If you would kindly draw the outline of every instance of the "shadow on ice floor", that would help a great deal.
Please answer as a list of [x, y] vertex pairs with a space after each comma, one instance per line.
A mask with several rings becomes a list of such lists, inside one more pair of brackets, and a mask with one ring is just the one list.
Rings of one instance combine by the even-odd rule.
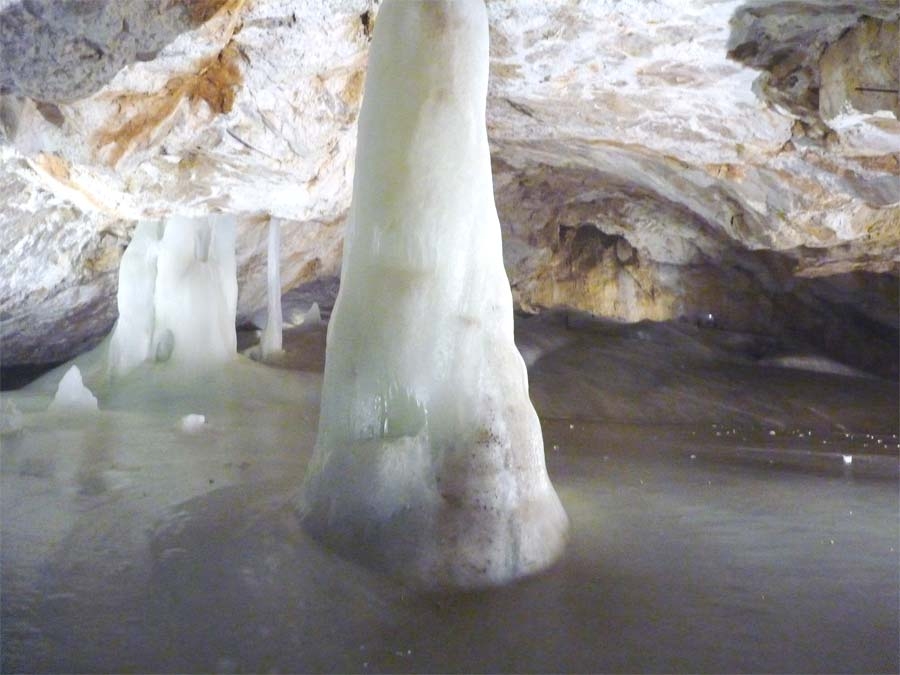
[[[291, 503], [314, 442], [324, 333], [321, 328], [286, 334], [287, 355], [278, 369], [240, 359], [217, 375], [187, 383], [165, 367], [146, 369], [114, 387], [96, 386], [102, 409], [91, 416], [46, 413], [59, 370], [21, 391], [4, 393], [23, 413], [22, 430], [2, 438], [2, 664], [4, 672], [567, 672], [898, 672], [898, 394], [895, 382], [763, 365], [747, 356], [746, 338], [680, 324], [625, 326], [551, 316], [520, 321], [517, 330], [543, 426], [549, 470], [572, 521], [572, 540], [562, 561], [546, 574], [503, 588], [479, 593], [420, 595], [332, 555], [299, 531]], [[178, 420], [189, 412], [206, 414], [207, 423], [198, 434], [179, 430]], [[89, 385], [102, 353], [80, 359]], [[827, 371], [827, 362], [790, 361]]]

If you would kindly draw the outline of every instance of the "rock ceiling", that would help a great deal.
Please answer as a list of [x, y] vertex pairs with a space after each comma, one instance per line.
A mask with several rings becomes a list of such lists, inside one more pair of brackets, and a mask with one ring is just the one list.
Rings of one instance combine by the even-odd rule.
[[[515, 299], [526, 310], [562, 304], [625, 320], [708, 316], [735, 330], [805, 329], [828, 343], [872, 337], [871, 326], [888, 346], [896, 333], [897, 273], [900, 256], [900, 104], [898, 100], [898, 8], [896, 2], [738, 2], [710, 0], [488, 0], [492, 42], [488, 127], [507, 266]], [[375, 0], [0, 0], [0, 195], [0, 309], [4, 364], [47, 362], [69, 357], [109, 330], [114, 317], [117, 264], [137, 220], [221, 212], [238, 214], [239, 312], [242, 321], [264, 304], [265, 227], [272, 217], [282, 221], [284, 287], [332, 277], [339, 272], [343, 223], [350, 201], [357, 115], [365, 81], [366, 52], [379, 7]]]

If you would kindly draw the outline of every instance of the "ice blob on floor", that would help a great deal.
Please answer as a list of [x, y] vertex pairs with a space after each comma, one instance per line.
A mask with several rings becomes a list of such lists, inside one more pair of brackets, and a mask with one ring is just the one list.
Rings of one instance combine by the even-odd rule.
[[73, 365], [66, 373], [59, 383], [55, 396], [49, 407], [50, 411], [98, 411], [98, 400], [84, 384], [81, 373], [78, 367]]
[[290, 314], [289, 319], [289, 323], [296, 327], [301, 326], [310, 327], [317, 326], [322, 324], [321, 311], [318, 302], [313, 302], [311, 306], [305, 311], [294, 309]]
[[179, 428], [186, 433], [196, 433], [202, 431], [206, 425], [206, 417], [201, 414], [189, 414], [183, 417], [182, 417], [179, 423]]

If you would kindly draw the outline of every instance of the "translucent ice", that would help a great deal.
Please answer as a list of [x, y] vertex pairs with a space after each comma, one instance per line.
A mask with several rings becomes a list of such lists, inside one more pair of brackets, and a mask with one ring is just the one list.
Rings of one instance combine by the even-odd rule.
[[77, 366], [72, 365], [60, 381], [54, 398], [48, 409], [55, 411], [90, 411], [98, 409], [98, 400], [83, 383], [81, 372]]
[[503, 264], [499, 223], [494, 203], [485, 116], [488, 69], [488, 24], [482, 0], [411, 2], [388, 0], [379, 13], [359, 123], [356, 169], [339, 293], [329, 326], [319, 434], [300, 503], [308, 529], [336, 547], [425, 585], [481, 586], [503, 582], [540, 570], [554, 561], [564, 546], [568, 521], [546, 472], [540, 424], [529, 399], [526, 367], [514, 345], [511, 295]]
[[261, 338], [261, 351], [263, 359], [268, 359], [282, 352], [282, 317], [281, 294], [280, 265], [280, 226], [278, 220], [272, 219], [268, 227], [267, 278], [267, 322]]
[[150, 360], [164, 361], [173, 360], [182, 366], [203, 367], [229, 359], [236, 354], [235, 320], [237, 289], [234, 249], [235, 226], [232, 217], [219, 216], [191, 219], [176, 216], [163, 223], [141, 223], [137, 229], [120, 265], [118, 303], [119, 317], [110, 342], [109, 371], [114, 376], [124, 375], [142, 362]]

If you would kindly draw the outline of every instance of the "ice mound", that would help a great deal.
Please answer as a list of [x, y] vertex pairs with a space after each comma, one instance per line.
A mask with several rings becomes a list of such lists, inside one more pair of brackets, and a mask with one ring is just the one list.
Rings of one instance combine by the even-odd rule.
[[201, 414], [189, 414], [183, 417], [182, 417], [179, 423], [179, 428], [186, 433], [196, 433], [204, 430], [206, 423], [206, 417]]
[[478, 587], [505, 582], [544, 569], [562, 554], [569, 522], [546, 472], [540, 423], [529, 398], [526, 367], [513, 342], [512, 299], [502, 257], [500, 229], [494, 201], [485, 116], [488, 70], [488, 22], [482, 0], [415, 2], [388, 0], [379, 12], [360, 117], [353, 197], [347, 226], [339, 294], [329, 323], [319, 433], [299, 503], [307, 530], [341, 551], [422, 586]]
[[303, 326], [308, 327], [318, 326], [322, 324], [322, 320], [320, 308], [317, 302], [313, 302], [312, 304], [305, 312], [297, 309], [293, 310], [290, 315], [290, 323], [295, 327]]
[[317, 302], [313, 302], [309, 309], [303, 314], [302, 320], [302, 324], [308, 326], [316, 326], [322, 324], [322, 319], [319, 305]]
[[53, 411], [98, 411], [98, 400], [83, 383], [81, 372], [77, 366], [72, 365], [60, 381], [55, 396], [49, 407]]
[[0, 403], [0, 435], [13, 435], [20, 432], [23, 427], [23, 416], [21, 412], [13, 402], [4, 397]]

